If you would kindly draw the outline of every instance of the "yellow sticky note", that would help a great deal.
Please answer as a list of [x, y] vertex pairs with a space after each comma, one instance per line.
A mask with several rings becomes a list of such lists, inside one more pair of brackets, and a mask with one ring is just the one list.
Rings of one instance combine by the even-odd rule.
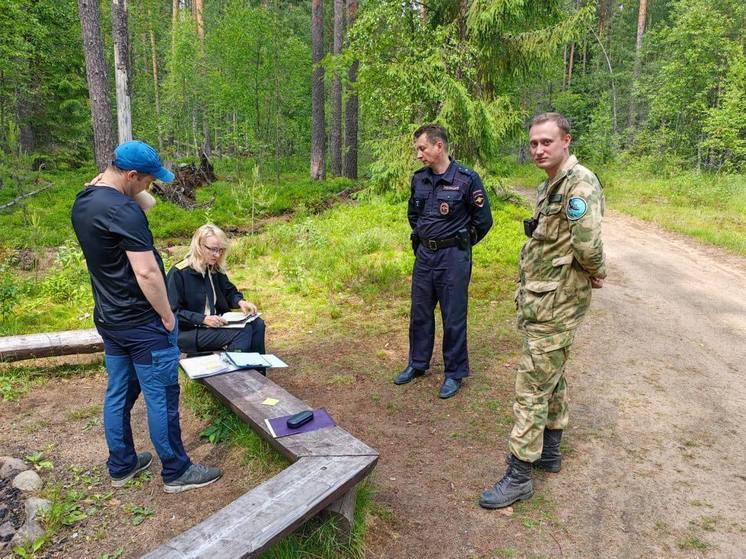
[[278, 403], [279, 403], [279, 400], [278, 399], [270, 398], [266, 398], [262, 403], [263, 405], [274, 406]]

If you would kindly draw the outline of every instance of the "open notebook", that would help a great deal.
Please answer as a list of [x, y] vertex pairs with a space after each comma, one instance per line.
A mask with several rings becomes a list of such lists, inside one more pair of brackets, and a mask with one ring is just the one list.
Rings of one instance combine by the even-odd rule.
[[232, 352], [221, 352], [203, 356], [181, 359], [179, 363], [184, 372], [192, 379], [202, 378], [214, 375], [232, 372], [237, 370], [255, 368], [284, 368], [289, 366], [277, 357], [271, 354]]

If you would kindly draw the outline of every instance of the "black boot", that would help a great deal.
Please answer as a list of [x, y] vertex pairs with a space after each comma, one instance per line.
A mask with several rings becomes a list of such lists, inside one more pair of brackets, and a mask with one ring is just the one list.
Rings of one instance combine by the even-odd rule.
[[531, 475], [531, 463], [522, 461], [511, 454], [507, 458], [508, 468], [503, 478], [496, 483], [491, 489], [483, 492], [478, 503], [484, 508], [491, 509], [496, 509], [506, 507], [519, 500], [529, 500], [533, 495], [533, 487]]
[[534, 466], [549, 472], [556, 473], [561, 470], [561, 461], [560, 444], [563, 431], [560, 429], [549, 429], [545, 428], [543, 435], [543, 449], [540, 459], [533, 463]]

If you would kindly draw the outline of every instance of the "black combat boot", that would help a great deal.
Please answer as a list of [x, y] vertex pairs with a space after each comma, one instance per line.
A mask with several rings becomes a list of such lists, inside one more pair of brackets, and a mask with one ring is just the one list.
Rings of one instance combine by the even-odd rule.
[[507, 460], [508, 464], [508, 468], [503, 478], [496, 483], [491, 489], [483, 492], [480, 498], [479, 503], [481, 507], [489, 509], [496, 509], [506, 507], [519, 500], [529, 500], [533, 495], [533, 487], [531, 475], [531, 463], [520, 460], [511, 454], [509, 454]]
[[560, 429], [549, 429], [545, 428], [543, 435], [543, 448], [541, 456], [533, 465], [548, 472], [557, 473], [561, 470], [561, 461], [560, 444], [563, 431]]

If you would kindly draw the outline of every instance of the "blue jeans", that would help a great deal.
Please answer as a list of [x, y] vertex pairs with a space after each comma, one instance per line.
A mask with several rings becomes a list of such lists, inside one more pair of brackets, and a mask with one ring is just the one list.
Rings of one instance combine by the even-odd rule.
[[[146, 405], [148, 426], [152, 443], [162, 463], [162, 477], [165, 484], [181, 476], [192, 464], [182, 444], [179, 417], [178, 361], [180, 354], [176, 341], [178, 335], [177, 328], [168, 333], [157, 318], [156, 322], [125, 330], [99, 329], [105, 344], [105, 359], [108, 376], [108, 384], [104, 402], [104, 429], [109, 452], [107, 466], [112, 477], [123, 477], [137, 466], [137, 457], [134, 446], [130, 421], [130, 412], [141, 391]], [[157, 348], [152, 350], [143, 357], [144, 351], [148, 346]]]

